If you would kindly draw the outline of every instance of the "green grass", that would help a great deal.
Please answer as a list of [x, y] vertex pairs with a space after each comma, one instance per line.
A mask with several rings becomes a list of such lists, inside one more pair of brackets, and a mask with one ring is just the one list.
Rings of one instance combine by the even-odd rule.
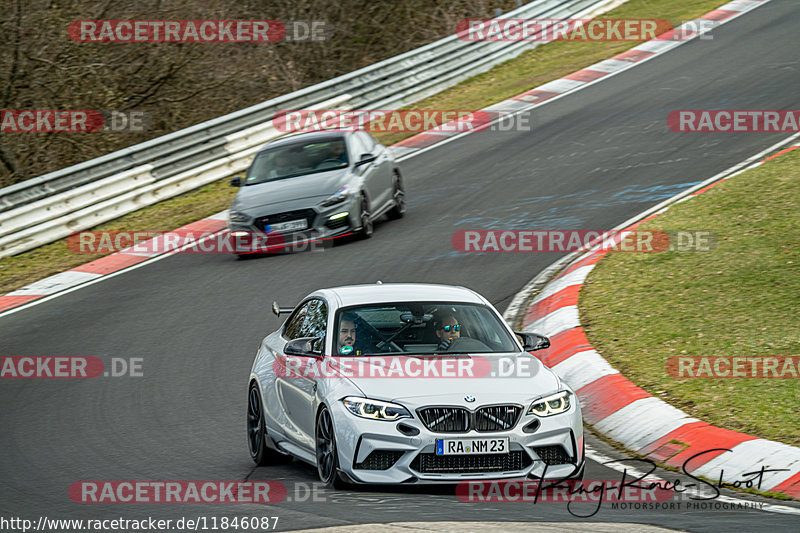
[[609, 253], [597, 265], [582, 288], [580, 299], [581, 321], [591, 342], [606, 359], [637, 385], [697, 418], [719, 426], [794, 445], [800, 445], [800, 427], [796, 413], [800, 410], [800, 381], [793, 379], [739, 378], [719, 379], [698, 378], [680, 379], [668, 376], [664, 365], [671, 356], [800, 356], [800, 238], [798, 220], [800, 204], [800, 151], [794, 151], [720, 184], [693, 199], [677, 205], [639, 228], [655, 230], [710, 230], [716, 235], [717, 247], [711, 252]]
[[[529, 51], [480, 75], [411, 106], [417, 109], [477, 110], [583, 68], [636, 46], [637, 42], [554, 42]], [[236, 191], [228, 187], [221, 182], [145, 208], [95, 229], [122, 230], [167, 230], [210, 215], [227, 207]], [[0, 259], [0, 294], [14, 290], [39, 279], [71, 268], [102, 256], [75, 255], [67, 249], [66, 241], [62, 240], [13, 257]], [[668, 19], [675, 26], [699, 16], [723, 4], [724, 0], [630, 0], [602, 18], [655, 18]], [[389, 133], [376, 135], [383, 144], [391, 145], [416, 133]]]

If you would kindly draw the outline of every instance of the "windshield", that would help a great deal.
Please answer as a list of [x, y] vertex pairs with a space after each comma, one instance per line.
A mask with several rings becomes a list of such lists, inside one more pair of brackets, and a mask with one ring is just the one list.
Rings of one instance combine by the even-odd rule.
[[339, 137], [307, 142], [300, 142], [261, 152], [257, 155], [247, 172], [244, 185], [248, 185], [348, 167], [348, 158], [344, 138]]
[[382, 304], [346, 308], [338, 313], [334, 352], [339, 355], [378, 355], [392, 353], [421, 354], [468, 353], [494, 353], [518, 351], [518, 347], [503, 323], [490, 309], [483, 305], [404, 302], [395, 304]]

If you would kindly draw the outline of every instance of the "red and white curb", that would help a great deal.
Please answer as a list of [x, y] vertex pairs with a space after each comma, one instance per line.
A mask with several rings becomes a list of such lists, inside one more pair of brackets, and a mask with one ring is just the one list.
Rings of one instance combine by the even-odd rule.
[[[432, 148], [491, 125], [508, 117], [528, 111], [613, 76], [664, 53], [754, 9], [772, 0], [735, 0], [698, 18], [616, 56], [488, 107], [458, 121], [457, 127], [452, 123], [429, 130], [393, 145], [391, 149], [399, 160], [417, 155]], [[0, 296], [0, 315], [20, 310], [23, 306], [32, 305], [112, 275], [116, 275], [149, 262], [172, 255], [175, 251], [160, 255], [136, 253], [121, 251], [61, 273], [46, 278], [4, 295]], [[198, 231], [222, 231], [225, 227], [226, 211], [175, 230], [181, 232]], [[497, 118], [499, 112], [505, 113], [505, 117]]]
[[[0, 315], [35, 301], [42, 301], [83, 286], [143, 265], [179, 252], [192, 244], [188, 244], [180, 249], [165, 253], [145, 253], [135, 252], [130, 249], [120, 251], [57, 274], [50, 276], [4, 295], [0, 296]], [[227, 210], [181, 227], [175, 231], [183, 235], [194, 233], [202, 234], [207, 238], [227, 227]], [[164, 250], [170, 247], [155, 242], [164, 239], [163, 235], [139, 244], [141, 249]]]
[[[535, 332], [551, 337], [551, 347], [535, 354], [576, 392], [581, 402], [584, 419], [599, 432], [635, 453], [665, 465], [685, 468], [688, 473], [729, 482], [751, 478], [761, 468], [783, 470], [764, 473], [760, 490], [783, 493], [800, 500], [800, 448], [713, 426], [690, 416], [638, 387], [607, 362], [590, 344], [580, 324], [578, 309], [579, 292], [583, 283], [608, 249], [567, 256], [548, 268], [520, 292], [506, 311], [507, 321], [521, 323], [523, 331]], [[717, 184], [789, 151], [800, 148], [800, 142], [767, 159], [760, 159], [781, 145], [798, 140], [798, 134], [730, 169], [666, 201], [615, 229], [621, 231], [631, 230], [677, 204], [704, 192]], [[697, 453], [719, 449], [696, 457], [686, 464]], [[529, 303], [525, 304], [536, 289], [540, 289]]]

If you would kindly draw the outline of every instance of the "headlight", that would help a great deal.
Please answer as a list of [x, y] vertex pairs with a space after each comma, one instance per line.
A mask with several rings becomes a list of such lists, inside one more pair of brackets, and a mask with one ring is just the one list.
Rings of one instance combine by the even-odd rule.
[[320, 204], [324, 207], [329, 207], [343, 202], [348, 198], [349, 188], [346, 186], [345, 185], [328, 198]]
[[358, 397], [347, 397], [341, 400], [346, 408], [353, 414], [359, 417], [378, 420], [393, 421], [411, 416], [407, 409], [400, 405], [388, 402]]
[[569, 410], [571, 406], [571, 393], [567, 391], [563, 391], [558, 393], [542, 398], [533, 402], [529, 409], [527, 414], [533, 414], [541, 417], [545, 417], [563, 413]]
[[249, 221], [250, 217], [243, 213], [237, 211], [231, 210], [229, 213], [229, 218], [230, 222], [244, 223]]

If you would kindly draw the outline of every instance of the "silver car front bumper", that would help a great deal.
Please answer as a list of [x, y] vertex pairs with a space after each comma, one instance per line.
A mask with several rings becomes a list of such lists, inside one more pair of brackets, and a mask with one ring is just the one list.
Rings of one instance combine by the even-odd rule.
[[[583, 432], [580, 408], [577, 402], [567, 413], [541, 418], [523, 413], [514, 427], [508, 431], [498, 432], [436, 433], [429, 431], [417, 417], [391, 422], [363, 419], [348, 412], [340, 401], [331, 406], [336, 430], [340, 469], [351, 481], [363, 483], [450, 483], [468, 480], [526, 478], [563, 479], [576, 475], [583, 466]], [[422, 454], [435, 454], [436, 439], [471, 438], [509, 437], [511, 454], [518, 453], [519, 460], [506, 459], [508, 464], [522, 464], [520, 469], [484, 472], [477, 471], [457, 472], [458, 465], [472, 462], [471, 468], [476, 468], [470, 456], [449, 456], [447, 471], [422, 471]], [[364, 468], [364, 463], [373, 451], [402, 453], [390, 467], [381, 470]], [[537, 454], [536, 448], [561, 446], [569, 457], [568, 463], [545, 465], [545, 461]], [[419, 430], [419, 434], [411, 436], [403, 434], [398, 428], [400, 424]], [[540, 422], [538, 428], [531, 434], [522, 429], [536, 419]], [[494, 464], [504, 461], [498, 458], [486, 460]]]

